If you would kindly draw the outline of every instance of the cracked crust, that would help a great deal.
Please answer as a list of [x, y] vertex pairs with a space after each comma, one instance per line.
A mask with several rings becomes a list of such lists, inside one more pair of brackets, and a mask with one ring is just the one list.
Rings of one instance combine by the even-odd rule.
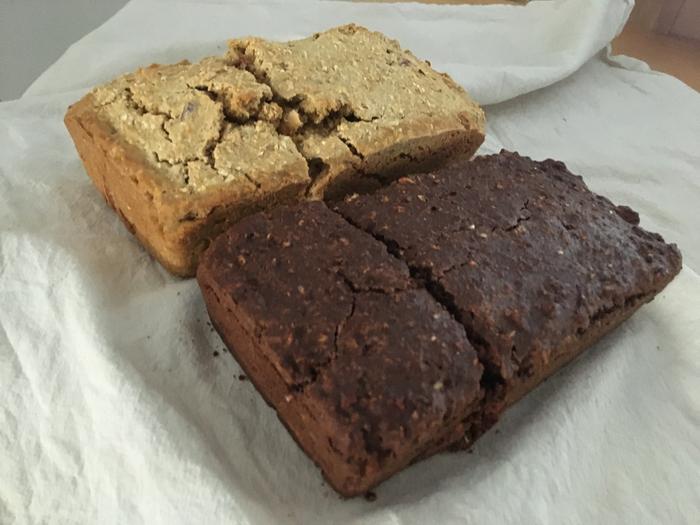
[[249, 213], [281, 203], [309, 199], [338, 199], [349, 193], [372, 191], [402, 174], [418, 172], [438, 166], [453, 157], [471, 156], [483, 140], [484, 114], [459, 86], [380, 34], [350, 24], [296, 42], [276, 43], [255, 39], [232, 41], [227, 57], [208, 57], [195, 64], [151, 65], [97, 88], [68, 110], [65, 121], [91, 178], [128, 227], [171, 272], [184, 276], [193, 275], [200, 252], [217, 233]]
[[[170, 166], [155, 166], [141, 148], [125, 141], [112, 127], [96, 114], [90, 94], [69, 109], [65, 121], [88, 174], [104, 197], [109, 206], [113, 208], [127, 228], [158, 260], [171, 273], [184, 277], [193, 275], [200, 254], [216, 236], [245, 216], [280, 204], [294, 202], [303, 197], [309, 178], [292, 176], [295, 170], [306, 170], [306, 165], [302, 158], [274, 167], [279, 176], [268, 179], [275, 183], [264, 192], [254, 184], [254, 180], [242, 174], [235, 174], [235, 183], [207, 185], [210, 190], [194, 193], [186, 192]], [[189, 164], [188, 177], [194, 185], [212, 178], [212, 170], [207, 162], [194, 161]]]
[[412, 274], [461, 322], [475, 347], [486, 370], [482, 383], [486, 394], [482, 432], [503, 409], [655, 296], [681, 269], [681, 258], [676, 246], [666, 244], [659, 235], [640, 229], [638, 215], [627, 207], [613, 205], [608, 199], [590, 192], [581, 178], [570, 173], [562, 162], [551, 160], [539, 162], [504, 151], [469, 162], [457, 163], [439, 171], [403, 180], [374, 194], [340, 204], [338, 210], [349, 221], [384, 243], [389, 250], [408, 265]]
[[681, 269], [678, 249], [639, 227], [636, 213], [590, 192], [582, 181], [557, 161], [536, 162], [506, 151], [412, 178], [403, 178], [372, 195], [352, 196], [331, 211], [319, 202], [248, 217], [219, 238], [206, 253], [197, 275], [211, 319], [229, 348], [303, 449], [321, 468], [329, 483], [344, 496], [358, 495], [409, 464], [444, 450], [468, 447], [495, 423], [505, 409], [626, 319], [663, 289]]
[[197, 274], [211, 318], [225, 342], [301, 446], [319, 464], [330, 484], [343, 495], [358, 495], [405, 466], [443, 440], [454, 441], [455, 426], [479, 403], [481, 368], [461, 326], [424, 289], [416, 288], [405, 265], [390, 255], [382, 244], [355, 228], [320, 202], [248, 217], [219, 238], [206, 253]]
[[258, 80], [271, 88], [274, 97], [294, 118], [293, 135], [304, 157], [320, 166], [306, 194], [316, 198], [337, 198], [353, 190], [350, 186], [359, 182], [361, 191], [384, 184], [402, 174], [425, 171], [439, 166], [446, 157], [471, 156], [483, 140], [484, 114], [463, 89], [444, 74], [434, 71], [428, 62], [419, 59], [383, 34], [350, 24], [300, 40], [280, 43], [254, 38], [232, 40], [229, 44], [228, 60], [252, 73]]

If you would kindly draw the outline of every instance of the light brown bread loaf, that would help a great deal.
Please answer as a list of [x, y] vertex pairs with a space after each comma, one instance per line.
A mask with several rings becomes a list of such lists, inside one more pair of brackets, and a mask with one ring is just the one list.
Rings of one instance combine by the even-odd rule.
[[351, 24], [296, 41], [280, 43], [253, 38], [231, 41], [226, 56], [205, 58], [197, 64], [152, 65], [96, 88], [68, 110], [65, 121], [90, 177], [129, 229], [169, 271], [182, 276], [193, 276], [200, 253], [215, 236], [243, 217], [260, 210], [295, 201], [338, 198], [349, 193], [371, 191], [404, 174], [434, 168], [458, 156], [471, 156], [484, 139], [484, 113], [457, 84], [383, 35]]

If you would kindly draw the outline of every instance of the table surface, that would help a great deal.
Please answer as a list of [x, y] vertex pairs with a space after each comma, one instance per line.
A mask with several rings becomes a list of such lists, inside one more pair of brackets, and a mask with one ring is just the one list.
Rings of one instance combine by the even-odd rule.
[[[19, 97], [34, 79], [61, 55], [68, 46], [104, 22], [123, 6], [127, 0], [62, 0], [58, 2], [43, 0], [0, 0], [0, 100], [10, 100]], [[700, 41], [686, 40], [652, 33], [630, 23], [613, 43], [613, 51], [645, 60], [654, 69], [673, 75], [700, 92]], [[525, 5], [526, 0], [421, 0], [427, 3], [446, 4], [487, 4], [502, 3]], [[364, 0], [369, 1], [387, 1], [383, 0]]]

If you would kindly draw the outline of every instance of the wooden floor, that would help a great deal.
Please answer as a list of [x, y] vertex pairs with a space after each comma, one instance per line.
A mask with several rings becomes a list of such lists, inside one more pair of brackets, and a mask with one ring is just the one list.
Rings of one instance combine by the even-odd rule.
[[700, 92], [700, 41], [661, 35], [640, 29], [628, 24], [623, 31], [613, 42], [613, 53], [628, 55], [645, 61], [655, 70], [670, 74], [678, 78], [696, 90]]
[[[700, 92], [700, 40], [683, 39], [659, 34], [647, 30], [633, 21], [627, 24], [623, 31], [612, 43], [613, 53], [628, 55], [646, 62], [655, 70], [670, 74], [678, 78], [696, 90]], [[526, 5], [528, 0], [414, 0], [436, 4], [494, 4], [498, 3], [516, 5]], [[393, 1], [391, 0], [368, 0], [372, 1]]]

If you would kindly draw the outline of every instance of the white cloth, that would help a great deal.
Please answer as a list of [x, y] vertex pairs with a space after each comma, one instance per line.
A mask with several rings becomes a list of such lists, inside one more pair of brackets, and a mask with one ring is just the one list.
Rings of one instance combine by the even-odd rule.
[[[73, 47], [17, 100], [0, 106], [0, 523], [455, 523], [697, 523], [700, 509], [700, 239], [697, 225], [700, 202], [700, 96], [676, 79], [647, 71], [634, 61], [611, 60], [599, 52], [621, 27], [631, 8], [631, 0], [534, 2], [526, 7], [387, 5], [300, 1], [246, 2], [136, 0]], [[501, 103], [487, 107], [488, 138], [481, 152], [510, 148], [537, 158], [557, 157], [586, 179], [592, 189], [639, 210], [644, 226], [679, 244], [687, 263], [679, 277], [659, 297], [575, 363], [523, 400], [470, 453], [442, 454], [412, 467], [379, 487], [377, 502], [339, 500], [249, 383], [238, 381], [239, 368], [210, 326], [195, 281], [172, 278], [145, 253], [106, 206], [87, 177], [61, 120], [66, 108], [90, 86], [141, 65], [222, 52], [225, 39], [250, 33], [287, 40], [351, 20], [386, 32], [463, 83], [483, 103]]]

